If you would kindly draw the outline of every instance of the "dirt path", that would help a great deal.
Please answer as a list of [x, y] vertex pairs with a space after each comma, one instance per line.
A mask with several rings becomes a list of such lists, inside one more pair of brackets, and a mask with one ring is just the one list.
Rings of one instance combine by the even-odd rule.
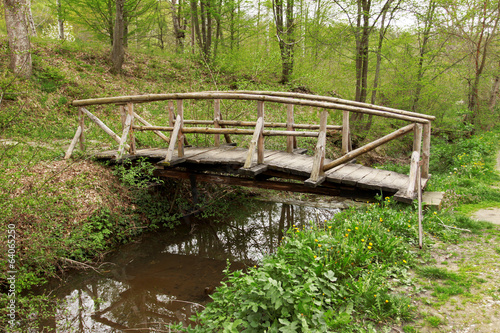
[[[500, 225], [500, 208], [496, 208], [493, 207], [489, 208], [481, 209], [473, 213], [472, 217], [476, 220], [487, 221], [495, 224]], [[500, 170], [500, 151], [497, 156], [497, 162], [496, 167], [499, 172]], [[500, 333], [500, 329], [499, 327], [499, 331]]]
[[[442, 270], [459, 274], [460, 280], [434, 280], [421, 277], [417, 278], [415, 302], [420, 314], [412, 330], [408, 330], [404, 332], [435, 333], [500, 333], [500, 227], [484, 230], [482, 235], [464, 234], [459, 244], [453, 244], [436, 241], [431, 252], [430, 265]], [[473, 213], [473, 219], [491, 222], [500, 226], [500, 208], [486, 208]], [[497, 157], [497, 168], [500, 172], [500, 151]]]

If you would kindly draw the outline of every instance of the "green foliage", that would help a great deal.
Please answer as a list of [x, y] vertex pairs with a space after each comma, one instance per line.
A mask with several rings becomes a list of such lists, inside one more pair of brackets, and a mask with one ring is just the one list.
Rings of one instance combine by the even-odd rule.
[[436, 142], [432, 145], [431, 156], [431, 169], [432, 177], [427, 190], [436, 191], [446, 191], [446, 206], [456, 206], [459, 204], [477, 204], [481, 202], [489, 202], [492, 206], [500, 204], [500, 192], [490, 186], [500, 180], [499, 174], [495, 171], [496, 155], [500, 142], [500, 134], [498, 130], [476, 134], [469, 138], [459, 138], [456, 143], [442, 142]]
[[426, 321], [433, 327], [437, 327], [443, 324], [443, 320], [440, 318], [436, 316], [428, 316], [427, 318], [426, 316]]
[[35, 79], [40, 85], [40, 90], [47, 93], [51, 93], [54, 92], [61, 87], [65, 80], [64, 74], [56, 67], [47, 67], [40, 70], [34, 71], [33, 75]]
[[392, 278], [408, 281], [408, 270], [415, 255], [408, 250], [407, 241], [414, 242], [415, 228], [408, 221], [408, 215], [403, 214], [395, 221], [388, 217], [396, 212], [384, 205], [371, 205], [365, 212], [351, 209], [339, 214], [331, 221], [326, 221], [323, 226], [303, 229], [294, 226], [287, 234], [275, 255], [265, 257], [259, 266], [246, 272], [226, 273], [228, 278], [213, 296], [213, 300], [199, 318], [201, 325], [194, 331], [209, 332], [221, 331], [230, 324], [236, 332], [243, 329], [250, 332], [331, 331], [341, 328], [346, 331], [359, 327], [361, 319], [366, 317], [377, 321], [410, 320], [412, 311], [409, 298], [390, 291]]

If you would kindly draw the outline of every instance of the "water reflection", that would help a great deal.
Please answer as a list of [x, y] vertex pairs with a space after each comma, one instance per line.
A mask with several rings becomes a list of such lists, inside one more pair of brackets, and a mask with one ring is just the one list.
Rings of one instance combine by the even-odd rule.
[[243, 269], [247, 266], [256, 264], [267, 253], [273, 253], [283, 237], [283, 233], [294, 224], [300, 226], [315, 224], [332, 217], [339, 210], [335, 209], [322, 209], [277, 203], [252, 202], [244, 207], [236, 207], [234, 219], [227, 223], [215, 225], [206, 221], [194, 220], [193, 228], [189, 228], [147, 235], [140, 243], [129, 244], [119, 248], [113, 256], [107, 259], [111, 263], [104, 275], [93, 273], [76, 274], [56, 290], [57, 297], [63, 301], [55, 317], [44, 325], [53, 331], [100, 332], [147, 332], [164, 329], [169, 323], [193, 324], [189, 319], [196, 311], [200, 311], [210, 300], [209, 295], [222, 279], [227, 260], [231, 261], [231, 269]]

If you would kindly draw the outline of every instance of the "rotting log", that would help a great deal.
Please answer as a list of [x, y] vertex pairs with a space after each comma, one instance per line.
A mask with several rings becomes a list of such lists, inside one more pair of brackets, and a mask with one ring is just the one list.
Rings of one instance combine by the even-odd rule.
[[381, 145], [386, 143], [407, 133], [413, 130], [415, 124], [410, 124], [406, 126], [385, 136], [370, 143], [366, 145], [356, 149], [337, 159], [329, 163], [324, 166], [324, 172], [339, 165], [343, 164], [352, 160], [357, 157], [374, 149]]
[[[86, 115], [99, 127], [103, 130], [114, 139], [117, 143], [121, 143], [121, 138], [104, 124], [100, 119], [91, 113], [91, 112], [84, 108], [81, 108], [82, 112]], [[128, 144], [124, 144], [125, 149], [129, 149], [130, 148]]]

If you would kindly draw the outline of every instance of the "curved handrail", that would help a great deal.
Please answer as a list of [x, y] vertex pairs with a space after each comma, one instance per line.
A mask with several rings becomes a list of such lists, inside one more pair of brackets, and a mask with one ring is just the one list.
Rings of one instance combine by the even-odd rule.
[[145, 95], [120, 96], [80, 100], [72, 101], [72, 106], [84, 106], [102, 104], [111, 104], [140, 103], [169, 100], [198, 99], [223, 99], [246, 100], [253, 100], [265, 102], [270, 102], [318, 107], [326, 109], [342, 110], [351, 112], [371, 114], [387, 118], [391, 118], [426, 124], [435, 118], [431, 116], [418, 114], [415, 116], [378, 109], [338, 103], [321, 101], [306, 99], [300, 99], [288, 97], [271, 96], [271, 95], [230, 92], [196, 92], [192, 93], [149, 94]]

